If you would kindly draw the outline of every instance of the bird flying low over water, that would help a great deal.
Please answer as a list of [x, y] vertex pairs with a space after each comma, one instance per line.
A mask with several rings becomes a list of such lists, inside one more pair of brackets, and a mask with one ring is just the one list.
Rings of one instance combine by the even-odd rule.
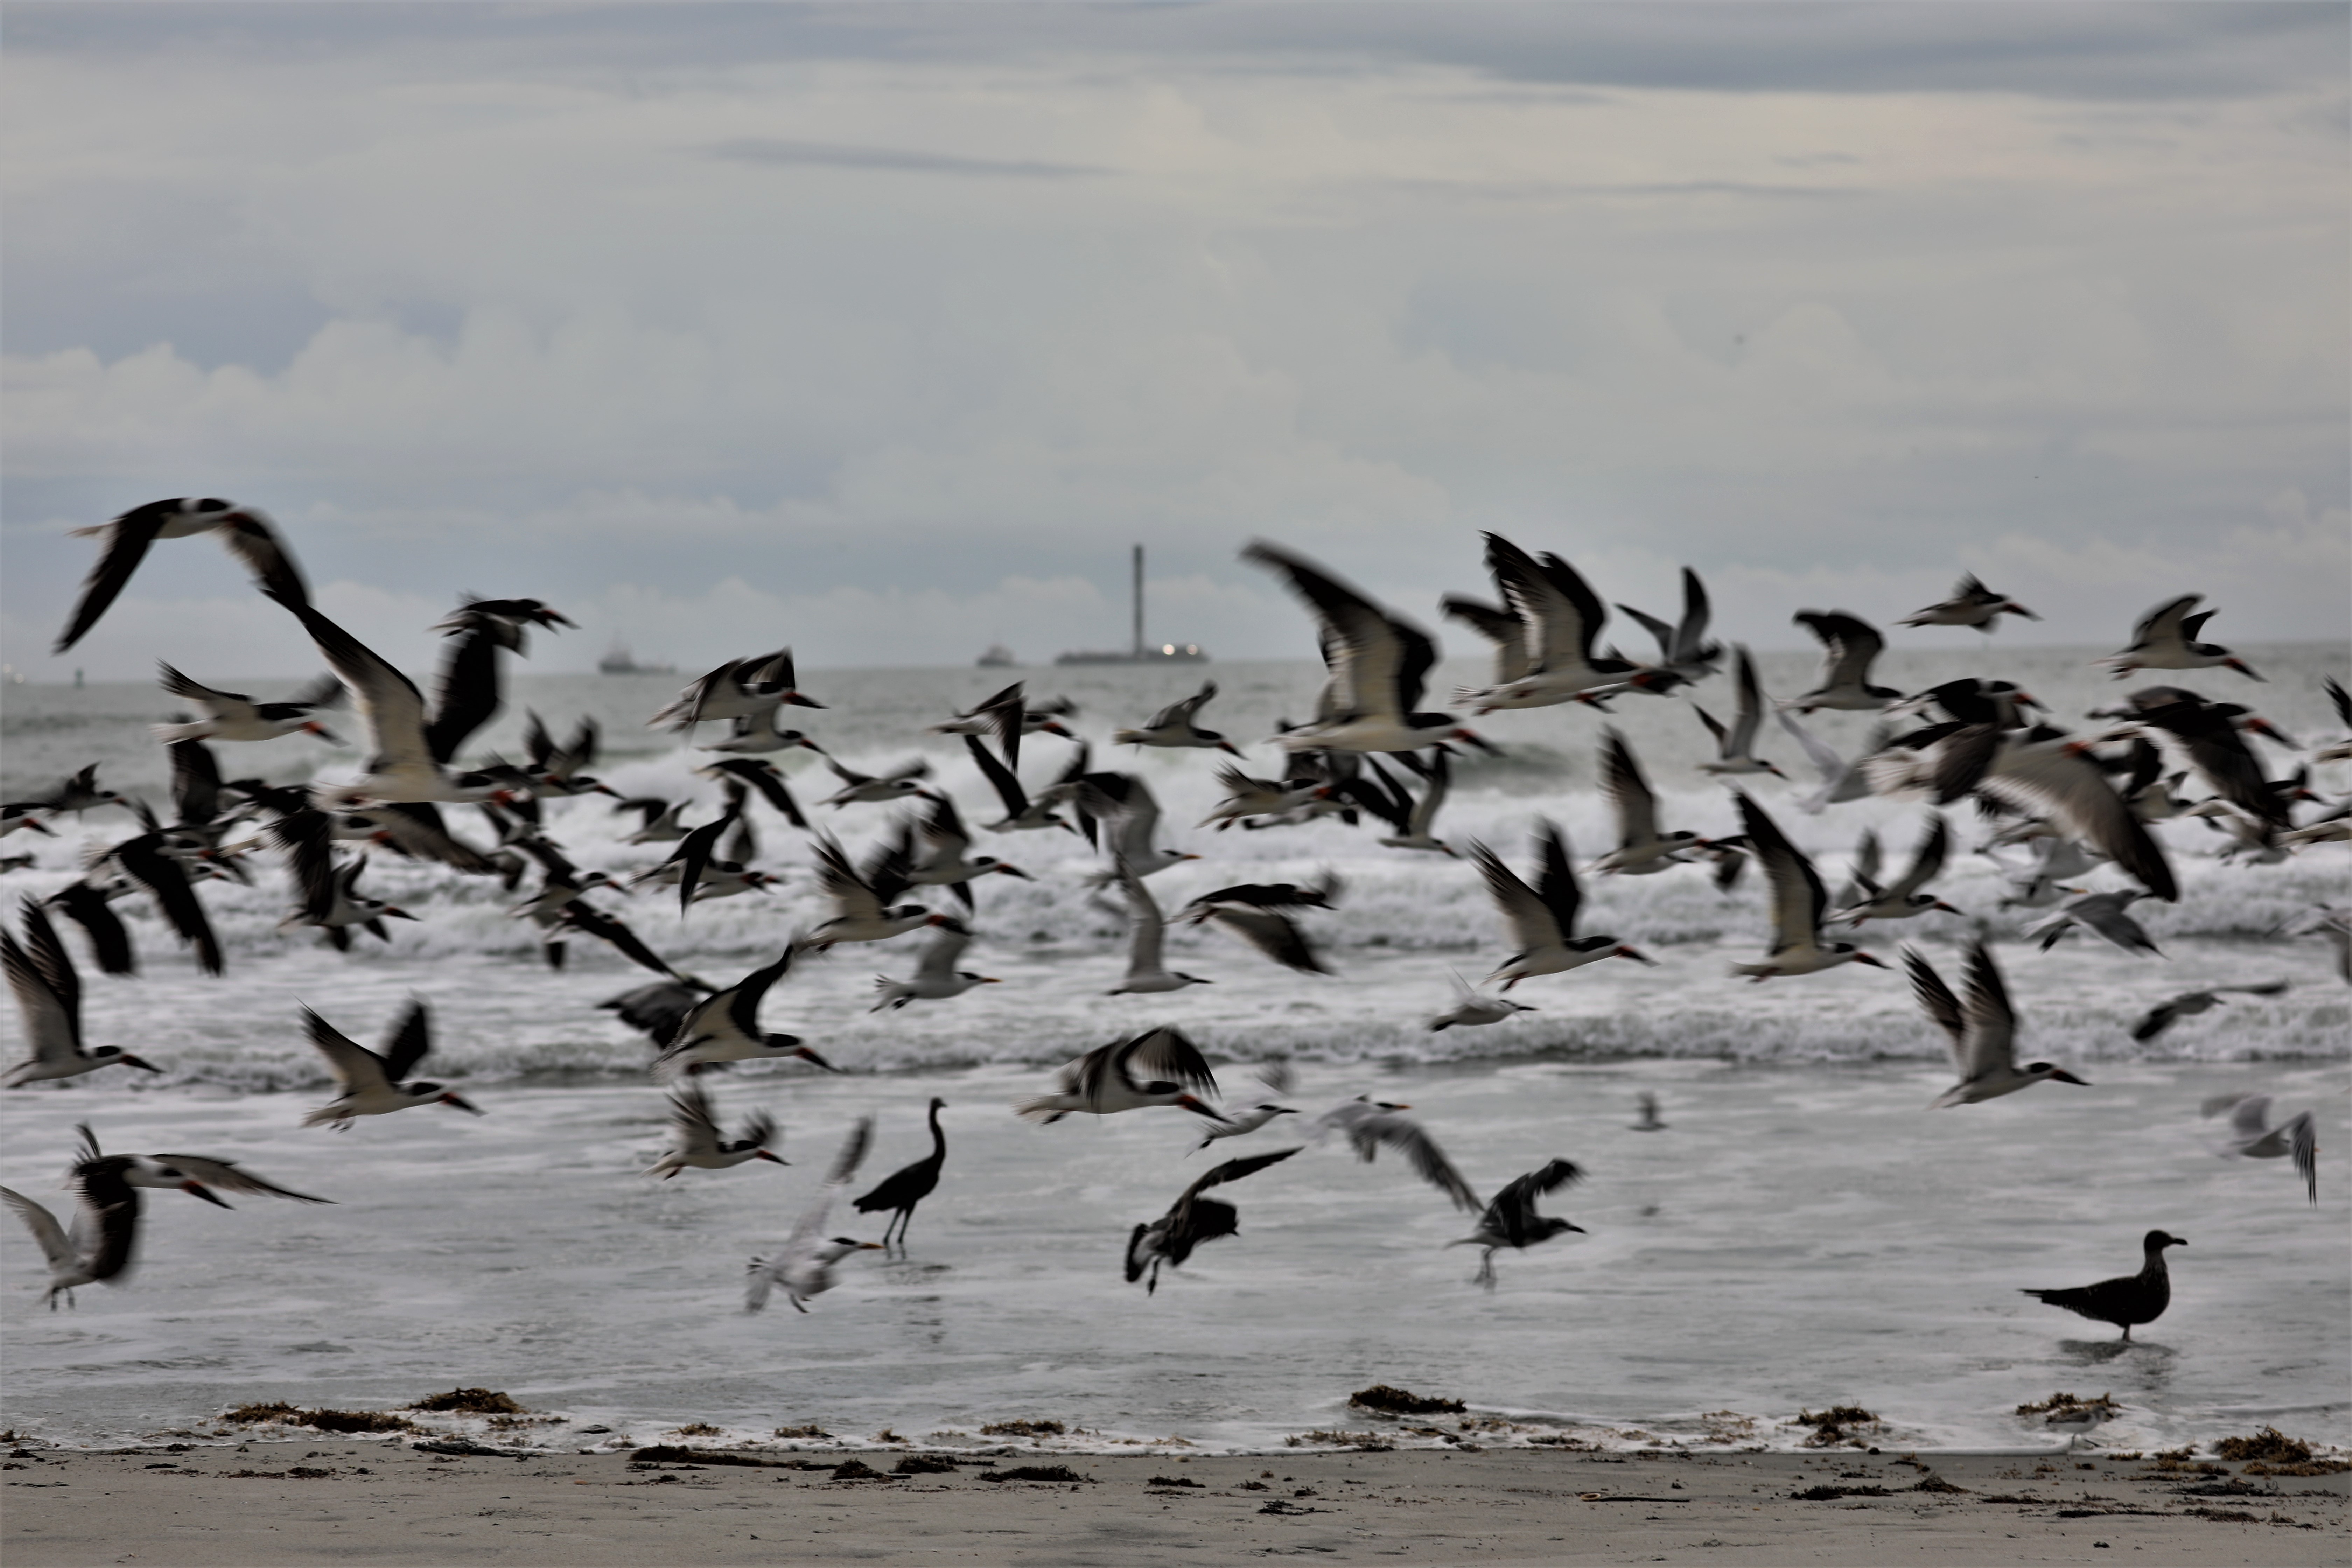
[[877, 999], [870, 1011], [902, 1008], [914, 1000], [950, 1000], [981, 984], [998, 983], [997, 979], [954, 967], [974, 933], [959, 921], [943, 919], [923, 949], [913, 977], [901, 981], [884, 975], [877, 976]]
[[2289, 990], [2291, 982], [2281, 979], [2263, 983], [2216, 986], [2176, 994], [2150, 1010], [2133, 1026], [2131, 1038], [2144, 1044], [2159, 1037], [2183, 1017], [2200, 1016], [2220, 1005], [2224, 994], [2278, 995]]
[[1949, 825], [1940, 814], [1932, 814], [1930, 829], [1915, 850], [1908, 868], [1892, 884], [1882, 889], [1874, 880], [1874, 873], [1855, 872], [1857, 898], [1831, 917], [1834, 922], [1859, 925], [1870, 920], [1904, 920], [1932, 910], [1954, 914], [1962, 912], [1921, 889], [1941, 873], [1948, 852]]
[[324, 676], [287, 700], [261, 703], [244, 694], [215, 690], [202, 686], [166, 663], [161, 665], [163, 690], [197, 706], [205, 716], [193, 721], [150, 726], [154, 737], [167, 743], [180, 741], [256, 742], [294, 733], [308, 733], [333, 744], [341, 742], [312, 716], [318, 711], [341, 704], [346, 690], [334, 675]]
[[1693, 707], [1717, 744], [1717, 759], [1699, 764], [1701, 772], [1722, 776], [1768, 773], [1785, 779], [1786, 775], [1774, 763], [1752, 755], [1765, 705], [1754, 665], [1747, 647], [1737, 647], [1738, 705], [1733, 723], [1727, 729], [1702, 708]]
[[[795, 954], [789, 946], [776, 962], [751, 973], [733, 985], [708, 995], [688, 1010], [650, 1069], [657, 1079], [690, 1076], [713, 1066], [731, 1062], [796, 1058], [829, 1071], [839, 1070], [794, 1036], [761, 1032], [757, 1015], [766, 994], [788, 972]], [[613, 1005], [630, 999], [614, 998]]]
[[123, 1168], [124, 1180], [133, 1187], [180, 1190], [225, 1208], [233, 1207], [215, 1194], [220, 1192], [279, 1197], [311, 1204], [331, 1204], [335, 1201], [303, 1194], [277, 1185], [246, 1170], [232, 1159], [180, 1153], [131, 1154], [110, 1157], [104, 1154], [90, 1126], [78, 1124], [80, 1140], [77, 1166], [112, 1157], [127, 1162]]
[[1821, 933], [1827, 900], [1826, 889], [1811, 861], [1791, 845], [1769, 816], [1744, 794], [1734, 790], [1733, 796], [1742, 818], [1746, 837], [1769, 881], [1772, 902], [1772, 946], [1763, 963], [1734, 965], [1732, 973], [1760, 981], [1775, 976], [1805, 974], [1851, 962], [1885, 969], [1885, 963], [1850, 942], [1822, 942]]
[[1653, 960], [1611, 935], [1576, 936], [1575, 930], [1581, 897], [1564, 837], [1556, 824], [1539, 819], [1534, 842], [1539, 859], [1537, 885], [1532, 888], [1508, 868], [1489, 847], [1473, 841], [1469, 853], [1508, 928], [1517, 951], [1487, 977], [1488, 984], [1499, 980], [1506, 993], [1522, 979], [1570, 971], [1607, 958], [1622, 957], [1652, 965]]
[[1870, 668], [1885, 646], [1884, 636], [1866, 622], [1848, 613], [1803, 611], [1793, 616], [1793, 623], [1806, 626], [1824, 646], [1824, 662], [1815, 688], [1781, 705], [1801, 715], [1822, 709], [1877, 712], [1903, 696], [1902, 691], [1869, 684]]
[[74, 536], [102, 536], [106, 542], [83, 586], [81, 597], [52, 651], [60, 655], [71, 648], [96, 623], [123, 590], [153, 542], [215, 531], [264, 588], [288, 601], [308, 604], [308, 588], [300, 574], [262, 512], [222, 500], [181, 498], [148, 503], [123, 513], [110, 523], [73, 530]]
[[1055, 1093], [1020, 1102], [1014, 1109], [1023, 1119], [1048, 1125], [1076, 1112], [1102, 1115], [1157, 1107], [1178, 1107], [1221, 1123], [1227, 1120], [1193, 1092], [1216, 1093], [1216, 1079], [1205, 1058], [1180, 1030], [1164, 1026], [1089, 1051], [1059, 1069]]
[[2054, 916], [2024, 934], [2039, 940], [2041, 950], [2046, 952], [2076, 927], [2091, 931], [2124, 952], [2162, 957], [2161, 951], [2128, 910], [2131, 904], [2147, 895], [2143, 889], [2094, 893], [2083, 892], [2062, 906]]
[[2042, 618], [2004, 595], [1990, 590], [1972, 574], [1964, 574], [1947, 600], [1931, 605], [1895, 623], [1906, 626], [1949, 626], [1972, 627], [1987, 634], [1994, 630], [2000, 616], [2005, 613], [2036, 620]]
[[1477, 712], [1549, 706], [1573, 700], [1593, 703], [1623, 690], [1638, 671], [1622, 658], [1595, 656], [1592, 647], [1608, 616], [1604, 604], [1578, 572], [1555, 553], [1535, 557], [1501, 535], [1486, 532], [1486, 563], [1507, 611], [1451, 595], [1441, 603], [1445, 613], [1472, 626], [1496, 647], [1496, 681], [1491, 687], [1458, 690], [1457, 700], [1473, 705]]
[[1372, 1163], [1380, 1149], [1385, 1146], [1403, 1155], [1418, 1175], [1446, 1194], [1458, 1209], [1476, 1213], [1481, 1207], [1479, 1199], [1432, 1136], [1418, 1121], [1402, 1114], [1412, 1108], [1408, 1103], [1379, 1101], [1363, 1095], [1328, 1110], [1309, 1124], [1318, 1143], [1335, 1132], [1344, 1135], [1362, 1163]]
[[849, 1184], [871, 1144], [874, 1120], [867, 1116], [859, 1120], [841, 1148], [823, 1186], [776, 1253], [751, 1260], [746, 1295], [746, 1311], [761, 1311], [772, 1289], [781, 1287], [796, 1310], [806, 1312], [805, 1302], [835, 1285], [835, 1266], [856, 1250], [884, 1249], [880, 1242], [865, 1242], [845, 1237], [824, 1237], [832, 1206]]
[[2163, 1250], [2171, 1246], [2189, 1244], [2185, 1240], [2157, 1228], [2144, 1237], [2144, 1265], [2138, 1274], [2106, 1279], [2085, 1287], [2052, 1289], [2025, 1288], [2021, 1291], [2049, 1305], [2060, 1307], [2084, 1317], [2121, 1326], [2124, 1342], [2131, 1342], [2131, 1328], [2156, 1321], [2168, 1306], [2170, 1288]]
[[38, 902], [27, 897], [21, 905], [25, 933], [24, 944], [0, 928], [0, 953], [31, 1050], [30, 1056], [9, 1068], [0, 1084], [12, 1089], [42, 1080], [72, 1078], [111, 1065], [126, 1065], [153, 1073], [163, 1069], [116, 1047], [83, 1047], [80, 1015], [81, 984], [73, 962]]
[[118, 1283], [128, 1276], [137, 1242], [142, 1200], [126, 1175], [132, 1157], [112, 1156], [82, 1162], [76, 1166], [68, 1182], [78, 1199], [70, 1226], [62, 1226], [46, 1207], [8, 1188], [0, 1187], [0, 1198], [16, 1213], [41, 1247], [50, 1272], [46, 1300], [53, 1311], [61, 1294], [73, 1305], [72, 1291], [89, 1283]]
[[1116, 730], [1110, 743], [1160, 747], [1215, 749], [1237, 756], [1243, 754], [1219, 732], [1200, 728], [1195, 722], [1201, 709], [1218, 693], [1217, 682], [1210, 679], [1194, 695], [1162, 708], [1139, 728]]
[[2225, 1157], [2263, 1158], [2291, 1157], [2299, 1174], [2303, 1177], [2310, 1203], [2316, 1205], [2316, 1136], [2315, 1114], [2308, 1110], [2273, 1127], [2267, 1122], [2272, 1097], [2260, 1095], [2226, 1095], [2207, 1099], [2200, 1107], [2200, 1115], [2209, 1118], [2227, 1112], [2231, 1115], [2231, 1134], [2220, 1152]]
[[1539, 1010], [1500, 995], [1489, 995], [1476, 991], [1455, 973], [1453, 976], [1454, 1004], [1452, 1011], [1430, 1018], [1427, 1026], [1431, 1032], [1440, 1032], [1451, 1026], [1478, 1026], [1504, 1021], [1519, 1013]]
[[1960, 1081], [1932, 1101], [1931, 1110], [1979, 1102], [2051, 1080], [2088, 1087], [2083, 1080], [2049, 1062], [2032, 1062], [2021, 1070], [2015, 1061], [2016, 1016], [2001, 975], [1989, 948], [1980, 940], [1970, 949], [1967, 979], [1968, 995], [1965, 1006], [1920, 952], [1908, 947], [1903, 952], [1916, 999], [1947, 1037]]
[[1569, 1160], [1555, 1158], [1538, 1170], [1523, 1174], [1505, 1185], [1486, 1207], [1474, 1234], [1447, 1246], [1477, 1246], [1483, 1248], [1479, 1270], [1474, 1280], [1491, 1290], [1496, 1283], [1492, 1262], [1495, 1252], [1503, 1247], [1525, 1249], [1565, 1232], [1583, 1233], [1583, 1228], [1564, 1219], [1536, 1213], [1537, 1198], [1582, 1179], [1583, 1171]]
[[307, 1113], [301, 1125], [332, 1124], [337, 1131], [347, 1130], [355, 1117], [387, 1113], [427, 1103], [446, 1104], [478, 1116], [485, 1114], [461, 1096], [430, 1081], [403, 1081], [431, 1050], [430, 1014], [423, 1000], [412, 1000], [389, 1034], [382, 1056], [355, 1044], [308, 1006], [302, 1010], [311, 1043], [323, 1056], [343, 1091], [333, 1102]]
[[2142, 668], [2185, 669], [2226, 667], [2258, 681], [2263, 679], [2223, 647], [2194, 641], [2215, 611], [2190, 614], [2204, 595], [2192, 593], [2165, 603], [2147, 613], [2135, 627], [2133, 641], [2126, 649], [2098, 663], [2118, 679]]
[[642, 1173], [668, 1180], [688, 1166], [709, 1170], [726, 1169], [759, 1159], [785, 1165], [790, 1163], [767, 1147], [778, 1135], [773, 1117], [761, 1110], [747, 1119], [736, 1139], [725, 1139], [701, 1085], [690, 1079], [672, 1093], [669, 1120], [673, 1146]]
[[1227, 1161], [1210, 1170], [1187, 1187], [1173, 1205], [1159, 1220], [1134, 1226], [1125, 1254], [1125, 1279], [1130, 1283], [1144, 1279], [1148, 1295], [1154, 1294], [1161, 1267], [1179, 1268], [1200, 1244], [1238, 1234], [1238, 1212], [1232, 1205], [1202, 1195], [1209, 1188], [1236, 1181], [1297, 1154], [1303, 1146]]

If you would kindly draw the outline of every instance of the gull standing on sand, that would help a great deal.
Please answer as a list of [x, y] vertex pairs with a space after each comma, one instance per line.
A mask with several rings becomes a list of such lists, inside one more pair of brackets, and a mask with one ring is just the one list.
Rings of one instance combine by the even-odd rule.
[[1946, 1034], [1960, 1081], [1933, 1100], [1931, 1110], [1979, 1103], [2051, 1080], [2087, 1087], [2085, 1081], [2048, 1062], [2032, 1062], [2021, 1070], [2015, 1062], [2016, 1016], [2001, 975], [1986, 943], [1979, 940], [1969, 951], [1965, 1006], [1919, 951], [1906, 947], [1904, 954], [1915, 997], [1934, 1023]]
[[851, 1181], [872, 1142], [873, 1121], [870, 1116], [859, 1119], [838, 1153], [823, 1186], [780, 1248], [772, 1256], [751, 1259], [745, 1310], [751, 1313], [762, 1310], [773, 1288], [782, 1287], [794, 1310], [806, 1312], [805, 1302], [835, 1285], [835, 1266], [856, 1250], [884, 1249], [880, 1242], [863, 1242], [845, 1237], [824, 1237], [832, 1207]]
[[762, 1159], [781, 1165], [791, 1163], [767, 1148], [778, 1134], [772, 1115], [758, 1110], [746, 1120], [737, 1138], [726, 1140], [700, 1085], [691, 1080], [672, 1092], [669, 1120], [673, 1146], [642, 1173], [668, 1180], [687, 1167], [720, 1170]]
[[1525, 1249], [1565, 1232], [1585, 1233], [1582, 1227], [1563, 1219], [1536, 1213], [1537, 1198], [1582, 1179], [1584, 1173], [1570, 1161], [1556, 1158], [1538, 1170], [1523, 1174], [1505, 1185], [1486, 1207], [1473, 1235], [1447, 1244], [1477, 1246], [1483, 1248], [1479, 1270], [1474, 1280], [1492, 1291], [1496, 1282], [1492, 1262], [1495, 1252], [1503, 1247]]
[[1534, 842], [1540, 860], [1537, 884], [1533, 889], [1509, 869], [1489, 847], [1473, 840], [1469, 855], [1508, 927], [1517, 950], [1487, 977], [1488, 984], [1499, 980], [1506, 993], [1523, 979], [1567, 972], [1606, 958], [1622, 957], [1654, 965], [1654, 961], [1611, 935], [1574, 935], [1581, 898], [1564, 838], [1556, 824], [1539, 818]]
[[1769, 816], [1744, 794], [1735, 790], [1732, 795], [1742, 817], [1746, 838], [1767, 876], [1772, 900], [1772, 945], [1764, 962], [1734, 965], [1731, 973], [1760, 982], [1772, 977], [1806, 974], [1852, 962], [1883, 969], [1888, 966], [1851, 942], [1823, 942], [1820, 937], [1828, 896], [1812, 863], [1788, 840]]
[[403, 1081], [431, 1050], [430, 1014], [424, 1001], [413, 998], [388, 1035], [383, 1054], [370, 1051], [343, 1036], [314, 1010], [302, 1008], [310, 1042], [321, 1054], [343, 1091], [335, 1100], [305, 1115], [301, 1126], [331, 1124], [337, 1131], [347, 1131], [356, 1116], [384, 1114], [428, 1103], [446, 1104], [477, 1116], [486, 1114], [459, 1095], [433, 1081]]
[[2224, 1095], [2205, 1100], [2200, 1112], [2207, 1119], [2228, 1111], [2231, 1117], [2231, 1137], [2219, 1152], [2225, 1157], [2266, 1158], [2290, 1157], [2305, 1181], [2309, 1203], [2316, 1206], [2316, 1139], [2315, 1113], [2307, 1110], [2273, 1127], [2267, 1122], [2272, 1098], [2264, 1095]]
[[21, 902], [26, 944], [0, 927], [0, 953], [30, 1048], [30, 1056], [10, 1068], [0, 1084], [13, 1089], [37, 1081], [72, 1078], [117, 1064], [160, 1073], [163, 1069], [116, 1047], [83, 1047], [80, 1015], [81, 984], [72, 959], [37, 901], [28, 897]]
[[1213, 1167], [1188, 1186], [1171, 1208], [1158, 1221], [1136, 1224], [1125, 1252], [1125, 1278], [1129, 1283], [1146, 1280], [1148, 1296], [1155, 1293], [1160, 1268], [1179, 1268], [1201, 1243], [1238, 1234], [1238, 1212], [1229, 1204], [1202, 1195], [1207, 1189], [1240, 1179], [1297, 1154], [1303, 1145], [1233, 1160]]

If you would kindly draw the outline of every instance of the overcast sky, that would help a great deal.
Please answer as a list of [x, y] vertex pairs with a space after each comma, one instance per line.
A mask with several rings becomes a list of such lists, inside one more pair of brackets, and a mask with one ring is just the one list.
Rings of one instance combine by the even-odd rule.
[[164, 495], [225, 494], [277, 518], [330, 611], [394, 658], [423, 661], [425, 626], [462, 591], [543, 596], [587, 629], [535, 644], [538, 668], [586, 668], [614, 638], [695, 668], [790, 641], [805, 665], [965, 662], [999, 639], [1029, 659], [1124, 640], [1126, 547], [1153, 551], [1153, 631], [1233, 658], [1312, 655], [1306, 619], [1234, 551], [1256, 534], [1300, 547], [1433, 625], [1439, 593], [1480, 589], [1479, 530], [1567, 554], [1609, 598], [1669, 610], [1680, 563], [1705, 574], [1732, 636], [1793, 647], [1792, 610], [1839, 605], [1883, 622], [1937, 598], [1967, 568], [2050, 617], [2000, 636], [2120, 647], [2137, 613], [2178, 591], [2213, 594], [2225, 643], [2347, 634], [2347, 10], [2340, 5], [42, 5], [8, 6], [5, 66], [5, 570], [0, 656], [35, 679], [142, 678], [161, 655], [203, 679], [314, 669], [309, 644], [206, 540], [159, 545], [125, 602], [66, 660], [46, 653], [94, 547], [64, 532]]

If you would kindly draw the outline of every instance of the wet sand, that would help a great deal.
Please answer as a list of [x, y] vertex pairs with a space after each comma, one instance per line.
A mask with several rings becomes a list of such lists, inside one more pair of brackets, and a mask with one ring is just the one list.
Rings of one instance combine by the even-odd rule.
[[[954, 1470], [890, 1480], [835, 1479], [848, 1458], [887, 1473], [895, 1454], [757, 1451], [765, 1465], [643, 1464], [622, 1453], [451, 1456], [328, 1438], [307, 1442], [100, 1452], [21, 1447], [5, 1460], [5, 1559], [11, 1568], [319, 1564], [719, 1565], [783, 1563], [1194, 1564], [1293, 1555], [1323, 1563], [1877, 1564], [1927, 1563], [2338, 1564], [2347, 1562], [2347, 1476], [2249, 1475], [2236, 1464], [2173, 1467], [2094, 1457], [1731, 1453], [1606, 1454], [1525, 1448], [1217, 1456], [956, 1453]], [[1066, 1465], [1086, 1479], [1072, 1483], [981, 1479], [1025, 1465]]]

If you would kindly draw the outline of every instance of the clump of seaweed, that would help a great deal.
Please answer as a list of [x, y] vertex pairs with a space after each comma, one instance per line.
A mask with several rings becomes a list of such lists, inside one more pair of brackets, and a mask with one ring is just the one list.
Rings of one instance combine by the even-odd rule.
[[1383, 1383], [1353, 1393], [1349, 1399], [1349, 1406], [1384, 1414], [1400, 1415], [1460, 1413], [1466, 1408], [1462, 1401], [1440, 1397], [1422, 1396]]
[[1146, 1482], [1147, 1487], [1160, 1488], [1201, 1489], [1203, 1484], [1191, 1478], [1154, 1476]]
[[894, 1468], [895, 1474], [902, 1475], [936, 1474], [956, 1474], [957, 1467], [953, 1461], [940, 1457], [918, 1453], [902, 1456]]
[[1290, 1447], [1326, 1446], [1349, 1447], [1367, 1452], [1391, 1451], [1394, 1446], [1384, 1434], [1380, 1432], [1318, 1429], [1302, 1434], [1286, 1436], [1284, 1443]]
[[2054, 1392], [2048, 1400], [2019, 1405], [2014, 1413], [2020, 1416], [2043, 1415], [2047, 1425], [2064, 1424], [2088, 1420], [2105, 1420], [2120, 1414], [2120, 1407], [2107, 1393], [2094, 1399], [2084, 1399], [2071, 1393]]
[[1063, 1436], [1066, 1430], [1065, 1425], [1057, 1421], [1017, 1419], [1003, 1422], [983, 1425], [982, 1431], [984, 1436], [1041, 1437]]
[[1879, 1418], [1873, 1413], [1856, 1405], [1835, 1405], [1818, 1413], [1802, 1409], [1792, 1424], [1814, 1428], [1813, 1434], [1805, 1440], [1806, 1446], [1820, 1447], [1843, 1445], [1864, 1446], [1864, 1439], [1849, 1431], [1849, 1427], [1880, 1426]]
[[721, 1436], [725, 1435], [723, 1428], [698, 1420], [669, 1430], [669, 1435], [684, 1436]]
[[512, 1415], [529, 1414], [526, 1408], [504, 1393], [478, 1387], [462, 1387], [415, 1401], [405, 1408], [426, 1412], [491, 1415]]
[[1066, 1465], [1018, 1467], [1003, 1471], [983, 1471], [979, 1479], [986, 1482], [1024, 1481], [1060, 1483], [1086, 1483], [1094, 1481], [1096, 1478], [1078, 1474]]
[[414, 1424], [392, 1413], [325, 1409], [303, 1409], [282, 1402], [251, 1403], [229, 1409], [222, 1419], [241, 1424], [274, 1423], [314, 1427], [320, 1430], [345, 1433], [383, 1432], [415, 1430]]
[[831, 1437], [831, 1434], [814, 1424], [808, 1424], [795, 1426], [781, 1426], [773, 1430], [772, 1436], [782, 1438], [827, 1439]]
[[2215, 1444], [2218, 1458], [2233, 1462], [2265, 1461], [2305, 1462], [2313, 1458], [2308, 1444], [2287, 1437], [2274, 1427], [2267, 1426], [2251, 1436], [2225, 1437]]
[[888, 1480], [897, 1479], [874, 1469], [858, 1458], [851, 1458], [835, 1467], [831, 1472], [831, 1479], [837, 1481], [864, 1480], [867, 1479]]

